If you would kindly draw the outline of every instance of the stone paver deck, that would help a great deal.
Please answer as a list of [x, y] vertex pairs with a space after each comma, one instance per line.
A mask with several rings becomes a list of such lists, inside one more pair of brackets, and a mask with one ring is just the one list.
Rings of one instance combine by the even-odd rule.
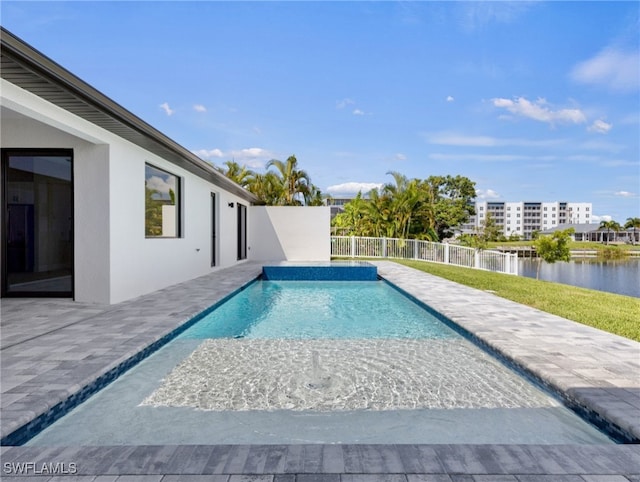
[[[19, 468], [33, 480], [120, 481], [315, 482], [362, 482], [367, 481], [414, 482], [492, 481], [549, 482], [640, 482], [640, 444], [616, 445], [268, 445], [68, 447], [1, 447], [2, 480], [18, 479]], [[262, 265], [247, 263], [113, 306], [88, 305], [62, 300], [2, 299], [1, 402], [2, 438], [30, 423], [135, 355], [157, 342], [187, 320], [257, 276]], [[378, 262], [380, 274], [420, 300], [447, 316], [480, 340], [596, 416], [636, 438], [640, 438], [640, 344], [548, 314], [390, 262]], [[45, 474], [58, 463], [58, 477]], [[73, 462], [76, 474], [62, 474]]]

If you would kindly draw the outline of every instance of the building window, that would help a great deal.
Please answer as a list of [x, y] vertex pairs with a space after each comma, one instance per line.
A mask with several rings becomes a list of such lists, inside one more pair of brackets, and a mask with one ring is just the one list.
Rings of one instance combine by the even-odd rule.
[[586, 211], [590, 211], [590, 208], [588, 207], [586, 207]]
[[544, 214], [544, 218], [547, 218], [547, 214]]
[[547, 211], [547, 207], [544, 207], [544, 211]]
[[485, 208], [482, 206], [480, 206], [479, 209], [481, 211]]
[[171, 238], [180, 237], [180, 178], [163, 170], [150, 165], [146, 163], [145, 168], [145, 237], [166, 237]]
[[552, 211], [556, 211], [556, 207], [552, 207]]
[[586, 214], [585, 217], [588, 218], [589, 218], [589, 214]]
[[517, 211], [520, 211], [520, 207], [517, 207]]

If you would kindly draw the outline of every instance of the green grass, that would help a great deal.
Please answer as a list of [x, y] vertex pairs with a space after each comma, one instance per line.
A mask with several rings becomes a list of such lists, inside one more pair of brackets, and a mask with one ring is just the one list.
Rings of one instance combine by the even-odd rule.
[[640, 342], [640, 299], [631, 297], [523, 277], [440, 264], [408, 260], [391, 260], [398, 263], [468, 286], [482, 290], [490, 290], [498, 296], [587, 325]]

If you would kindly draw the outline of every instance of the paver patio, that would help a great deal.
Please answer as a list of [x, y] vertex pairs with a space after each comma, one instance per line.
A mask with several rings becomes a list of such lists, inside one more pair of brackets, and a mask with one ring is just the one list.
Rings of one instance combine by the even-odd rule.
[[[513, 481], [640, 482], [640, 444], [619, 445], [246, 445], [197, 446], [42, 447], [2, 446], [2, 480], [13, 480], [17, 463], [33, 462], [27, 471], [34, 480], [92, 480], [145, 481], [196, 480], [281, 482], [344, 481]], [[261, 264], [246, 263], [113, 306], [86, 305], [66, 300], [3, 299], [1, 309], [1, 402], [2, 438], [30, 423], [143, 350], [156, 343], [181, 324], [260, 274]], [[549, 386], [565, 393], [567, 398], [633, 438], [640, 439], [640, 344], [496, 297], [490, 294], [453, 283], [394, 263], [376, 262], [382, 276], [460, 325], [480, 341], [505, 356]], [[47, 463], [76, 463], [77, 473], [66, 477], [34, 476], [34, 470]]]

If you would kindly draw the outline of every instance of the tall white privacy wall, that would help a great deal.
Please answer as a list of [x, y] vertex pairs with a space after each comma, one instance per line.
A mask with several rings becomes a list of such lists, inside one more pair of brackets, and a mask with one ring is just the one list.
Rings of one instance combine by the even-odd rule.
[[517, 255], [488, 250], [481, 250], [445, 243], [440, 243], [411, 239], [382, 238], [343, 236], [331, 236], [331, 255], [337, 257], [360, 257], [412, 259], [428, 261], [518, 275]]
[[300, 261], [329, 261], [331, 256], [330, 223], [330, 208], [325, 206], [312, 207], [292, 206], [251, 206], [251, 211], [249, 231], [249, 259], [257, 261], [275, 261], [279, 260]]

